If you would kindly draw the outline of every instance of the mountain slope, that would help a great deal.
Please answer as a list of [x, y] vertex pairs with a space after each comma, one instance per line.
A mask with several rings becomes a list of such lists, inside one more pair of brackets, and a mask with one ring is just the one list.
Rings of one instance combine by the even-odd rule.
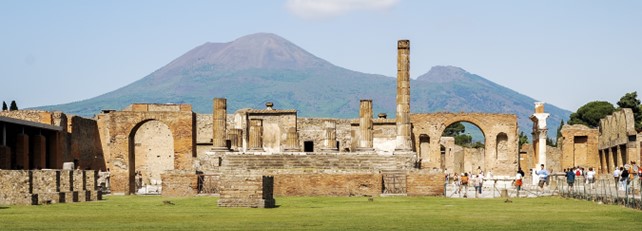
[[[274, 34], [260, 33], [242, 37], [227, 43], [206, 43], [193, 49], [142, 79], [114, 91], [89, 99], [67, 104], [39, 107], [48, 110], [60, 110], [70, 114], [88, 116], [99, 113], [103, 109], [121, 109], [132, 103], [190, 103], [196, 113], [211, 113], [212, 97], [224, 97], [228, 99], [228, 111], [233, 112], [241, 108], [263, 108], [266, 101], [273, 101], [276, 108], [297, 109], [302, 117], [329, 117], [352, 118], [358, 117], [359, 99], [373, 99], [374, 113], [384, 112], [393, 117], [395, 112], [396, 79], [390, 77], [357, 72], [336, 66], [311, 54], [292, 43]], [[411, 80], [411, 109], [413, 113], [434, 111], [513, 113], [518, 115], [521, 130], [530, 133], [531, 122], [527, 119], [533, 110], [533, 99], [491, 82], [479, 76], [471, 74], [460, 68], [437, 66], [415, 80]], [[571, 113], [547, 104], [547, 111], [552, 114], [549, 124], [557, 126], [560, 118], [567, 118]], [[551, 127], [553, 134], [556, 129]]]

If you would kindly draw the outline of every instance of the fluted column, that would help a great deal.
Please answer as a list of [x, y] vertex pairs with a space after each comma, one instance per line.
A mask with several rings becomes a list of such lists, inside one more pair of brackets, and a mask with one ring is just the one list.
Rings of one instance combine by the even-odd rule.
[[412, 151], [410, 114], [410, 89], [409, 66], [409, 40], [398, 40], [398, 55], [397, 66], [398, 70], [397, 75], [397, 90], [396, 101], [397, 105], [396, 110], [396, 127], [397, 131], [395, 151]]
[[242, 147], [242, 129], [229, 129], [228, 136], [227, 136], [230, 141], [232, 150], [237, 151], [241, 149]]
[[373, 125], [372, 118], [373, 114], [372, 109], [372, 100], [368, 99], [360, 100], [360, 111], [359, 128], [359, 132], [360, 136], [358, 144], [357, 151], [373, 151]]
[[338, 151], [336, 143], [336, 122], [331, 120], [329, 120], [324, 122], [324, 144], [322, 150], [322, 151], [327, 152], [334, 152]]
[[262, 120], [260, 119], [250, 119], [249, 138], [249, 151], [264, 151], [263, 147], [262, 146]]
[[226, 98], [214, 98], [213, 103], [213, 137], [212, 144], [213, 142], [212, 150], [217, 150], [221, 151], [228, 150], [226, 143], [226, 117], [227, 113], [226, 108]]
[[298, 137], [297, 128], [295, 127], [291, 127], [289, 128], [288, 128], [286, 140], [285, 147], [284, 151], [289, 152], [296, 152], [300, 151]]

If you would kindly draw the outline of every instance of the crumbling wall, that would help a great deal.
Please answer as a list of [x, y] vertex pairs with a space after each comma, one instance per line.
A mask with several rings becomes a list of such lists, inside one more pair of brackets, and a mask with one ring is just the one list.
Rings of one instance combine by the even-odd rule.
[[17, 204], [26, 205], [32, 205], [48, 203], [54, 203], [77, 202], [99, 200], [102, 198], [102, 193], [96, 189], [96, 176], [95, 171], [86, 171], [78, 170], [74, 171], [66, 170], [0, 170], [0, 178], [3, 179], [0, 185], [0, 204], [13, 205]]
[[196, 196], [197, 192], [198, 179], [196, 174], [188, 172], [177, 170], [175, 171], [169, 171], [161, 174], [162, 180], [162, 190], [161, 195], [164, 196], [173, 197]]
[[274, 176], [274, 194], [278, 196], [360, 196], [367, 195], [371, 196], [381, 194], [382, 190], [382, 174], [281, 174]]
[[64, 162], [70, 162], [78, 159], [78, 167], [82, 169], [101, 170], [106, 170], [107, 168], [103, 152], [101, 140], [97, 122], [96, 120], [75, 116], [71, 116], [71, 133], [69, 134], [70, 138], [71, 148], [70, 150], [71, 158], [64, 159]]
[[407, 173], [406, 183], [407, 187], [407, 196], [436, 196], [444, 194], [445, 178], [443, 174], [438, 172], [422, 170], [423, 171], [411, 171]]

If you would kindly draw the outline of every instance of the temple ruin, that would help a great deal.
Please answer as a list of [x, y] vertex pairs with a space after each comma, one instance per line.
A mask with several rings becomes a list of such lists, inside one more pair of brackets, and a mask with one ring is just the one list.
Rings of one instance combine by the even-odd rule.
[[[75, 171], [87, 171], [82, 177], [96, 179], [99, 172], [109, 171], [111, 194], [145, 194], [156, 193], [168, 196], [188, 196], [203, 193], [220, 193], [219, 207], [274, 207], [274, 196], [292, 196], [328, 195], [335, 196], [368, 195], [442, 195], [444, 190], [444, 172], [453, 173], [469, 172], [478, 167], [500, 178], [511, 178], [522, 161], [519, 154], [517, 116], [512, 114], [472, 113], [411, 113], [409, 67], [410, 42], [401, 39], [398, 43], [397, 109], [393, 120], [382, 112], [375, 119], [372, 107], [377, 103], [369, 99], [360, 99], [360, 109], [353, 119], [325, 118], [299, 118], [296, 109], [282, 109], [268, 101], [263, 109], [249, 108], [228, 112], [226, 98], [213, 98], [211, 114], [196, 114], [188, 104], [133, 104], [122, 110], [105, 110], [91, 119], [67, 115], [63, 113], [25, 110], [0, 112], [1, 141], [0, 146], [0, 168], [4, 171], [60, 171], [65, 163], [74, 163]], [[639, 160], [640, 135], [629, 129], [630, 110], [603, 120], [599, 138], [599, 158], [594, 148], [596, 136], [591, 130], [565, 130], [563, 165], [598, 164], [605, 170], [629, 160]], [[444, 129], [455, 122], [469, 122], [479, 127], [485, 139], [484, 147], [479, 150], [455, 146], [453, 138], [442, 136]], [[528, 168], [547, 161], [545, 113], [542, 104], [538, 104], [534, 117], [534, 157]], [[99, 183], [92, 183], [67, 190], [89, 192], [85, 199], [97, 198], [92, 191], [100, 191]], [[6, 204], [39, 203], [22, 199], [1, 202]], [[2, 189], [0, 194], [7, 195], [7, 190]], [[574, 153], [571, 159], [567, 153]]]

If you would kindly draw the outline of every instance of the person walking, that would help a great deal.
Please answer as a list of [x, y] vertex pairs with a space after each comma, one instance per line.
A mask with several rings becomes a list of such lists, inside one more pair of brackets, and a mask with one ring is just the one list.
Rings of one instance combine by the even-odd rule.
[[515, 176], [515, 178], [514, 183], [513, 183], [516, 188], [516, 193], [517, 197], [519, 197], [519, 193], [521, 189], [522, 184], [523, 186], [523, 180], [522, 182], [523, 174], [522, 176], [523, 170], [521, 174], [520, 171], [521, 171], [521, 167], [517, 172]]
[[461, 185], [463, 189], [464, 193], [463, 197], [466, 198], [467, 198], [467, 191], [469, 180], [468, 173], [464, 173], [464, 174], [461, 178]]
[[538, 186], [539, 186], [541, 191], [543, 192], [544, 188], [543, 190], [544, 185], [546, 182], [548, 178], [549, 174], [547, 170], [545, 169], [545, 165], [543, 164], [540, 165], [541, 169], [536, 172], [539, 178]]
[[574, 173], [572, 168], [569, 168], [566, 172], [567, 184], [569, 188], [569, 192], [573, 191], [574, 185], [576, 174]]
[[596, 173], [592, 167], [590, 167], [588, 172], [586, 174], [587, 181], [590, 186], [591, 191], [592, 190], [594, 189], [594, 185], [596, 176]]

